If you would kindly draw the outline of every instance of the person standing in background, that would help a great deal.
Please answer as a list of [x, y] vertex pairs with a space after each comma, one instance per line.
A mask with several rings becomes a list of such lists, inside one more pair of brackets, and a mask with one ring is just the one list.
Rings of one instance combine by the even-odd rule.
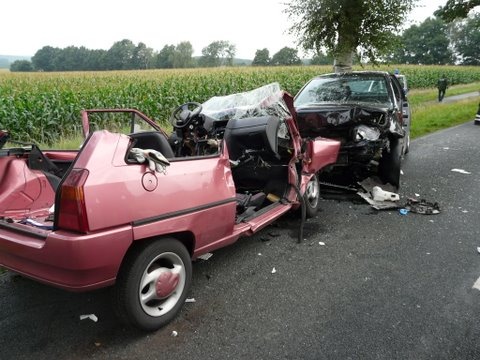
[[445, 95], [446, 90], [448, 86], [448, 81], [445, 75], [441, 75], [443, 76], [438, 80], [437, 86], [438, 90], [438, 100], [440, 103], [443, 99]]

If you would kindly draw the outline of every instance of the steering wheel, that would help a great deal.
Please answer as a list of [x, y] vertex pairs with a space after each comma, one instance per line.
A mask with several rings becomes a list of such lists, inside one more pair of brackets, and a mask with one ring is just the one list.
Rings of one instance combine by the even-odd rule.
[[188, 102], [181, 105], [174, 110], [170, 118], [170, 122], [174, 128], [178, 129], [182, 129], [189, 125], [193, 118], [199, 115], [202, 109], [202, 104], [195, 102]]

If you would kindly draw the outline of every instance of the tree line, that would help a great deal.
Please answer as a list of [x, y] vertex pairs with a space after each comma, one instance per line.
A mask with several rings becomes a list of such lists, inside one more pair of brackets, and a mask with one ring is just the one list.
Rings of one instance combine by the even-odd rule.
[[[10, 71], [82, 71], [152, 69], [233, 66], [236, 53], [236, 46], [227, 41], [215, 41], [203, 48], [201, 57], [193, 58], [193, 48], [190, 42], [182, 42], [176, 45], [165, 45], [158, 53], [141, 42], [136, 45], [127, 39], [114, 43], [109, 50], [91, 50], [84, 47], [71, 46], [63, 49], [46, 46], [36, 52], [31, 60], [16, 60], [10, 67]], [[355, 46], [363, 45], [363, 53], [357, 52], [356, 62], [371, 60], [400, 64], [410, 64], [441, 65], [445, 64], [480, 65], [480, 14], [453, 20], [441, 16], [443, 12], [437, 12], [435, 16], [428, 18], [418, 25], [412, 25], [400, 34], [388, 40], [389, 44], [384, 48], [389, 51], [377, 52], [373, 46], [369, 50], [368, 43], [360, 43]], [[320, 65], [332, 64], [338, 51], [333, 44], [327, 44], [328, 37], [321, 38], [319, 34], [312, 32], [311, 40], [305, 34], [300, 39], [305, 49], [315, 49], [314, 54], [309, 63]], [[302, 65], [297, 49], [285, 47], [271, 56], [267, 48], [256, 50], [251, 66]], [[323, 7], [327, 6], [331, 0], [318, 0]], [[380, 32], [375, 41], [385, 42]], [[297, 31], [307, 31], [308, 29], [298, 28]], [[297, 0], [299, 5], [303, 4], [303, 0]], [[376, 28], [371, 24], [362, 25]], [[302, 12], [306, 8], [298, 6]], [[472, 8], [477, 1], [472, 1]]]
[[[135, 45], [131, 40], [125, 39], [114, 43], [108, 50], [93, 50], [83, 47], [70, 46], [62, 49], [49, 46], [45, 46], [36, 52], [30, 61], [26, 60], [17, 60], [11, 64], [10, 70], [14, 72], [43, 71], [47, 72], [56, 71], [91, 71], [114, 70], [154, 69], [185, 68], [204, 67], [233, 66], [236, 53], [236, 46], [227, 41], [215, 41], [203, 48], [201, 57], [193, 57], [194, 50], [192, 44], [187, 41], [174, 45], [165, 45], [158, 53], [142, 42]], [[286, 47], [277, 52], [271, 59], [266, 48], [266, 58], [254, 60], [257, 65], [291, 65], [302, 64], [298, 54], [298, 50]]]

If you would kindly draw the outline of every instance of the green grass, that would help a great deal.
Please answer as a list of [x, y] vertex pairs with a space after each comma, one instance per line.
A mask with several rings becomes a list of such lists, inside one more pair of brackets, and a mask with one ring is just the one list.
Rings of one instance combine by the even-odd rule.
[[[408, 94], [409, 100], [412, 107], [422, 104], [429, 101], [436, 101], [438, 98], [438, 90], [434, 88], [428, 88], [424, 89], [417, 89], [411, 90]], [[468, 84], [455, 85], [448, 88], [446, 92], [446, 96], [451, 96], [480, 91], [480, 82], [476, 82]], [[480, 98], [480, 92], [479, 95]]]
[[419, 105], [412, 108], [412, 114], [411, 137], [414, 138], [426, 135], [433, 132], [444, 129], [470, 121], [474, 119], [478, 108], [479, 100], [478, 98], [470, 98], [472, 99], [463, 100], [453, 103], [432, 103], [424, 105]]

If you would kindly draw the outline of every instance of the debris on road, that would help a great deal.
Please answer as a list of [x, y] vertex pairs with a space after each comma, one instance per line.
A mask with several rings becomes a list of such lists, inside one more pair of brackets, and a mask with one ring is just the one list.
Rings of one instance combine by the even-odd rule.
[[403, 208], [399, 210], [399, 213], [402, 215], [407, 215], [409, 211], [408, 209]]
[[93, 320], [92, 321], [96, 322], [98, 321], [98, 317], [94, 314], [90, 314], [86, 315], [80, 315], [80, 320], [89, 319]]
[[323, 246], [327, 245], [323, 242], [319, 242], [319, 245]]
[[196, 302], [195, 298], [187, 298], [185, 301], [185, 303], [194, 303]]
[[462, 169], [458, 169], [454, 168], [456, 169], [451, 169], [452, 172], [456, 172], [464, 174], [470, 174], [472, 173]]
[[276, 273], [276, 270], [274, 266], [271, 272], [272, 274]]
[[477, 252], [480, 253], [480, 247], [477, 247]]
[[379, 210], [395, 209], [403, 207], [396, 202], [400, 199], [399, 195], [394, 192], [396, 188], [389, 184], [385, 184], [380, 187], [378, 179], [372, 178], [367, 178], [358, 184], [365, 190], [363, 191], [358, 191], [357, 194], [370, 204], [374, 209]]
[[399, 201], [400, 198], [399, 195], [393, 192], [383, 190], [380, 186], [374, 186], [371, 193], [374, 201]]
[[429, 202], [424, 199], [419, 200], [410, 198], [407, 198], [407, 203], [405, 207], [405, 209], [406, 209], [414, 213], [417, 213], [427, 215], [431, 215], [438, 214], [440, 213], [440, 209], [439, 204], [435, 202], [436, 203]]
[[212, 253], [206, 253], [197, 257], [199, 258], [197, 259], [201, 259], [206, 261], [206, 260], [210, 259], [213, 255]]
[[363, 192], [359, 191], [357, 194], [361, 197], [375, 209], [378, 210], [384, 210], [401, 208], [403, 206], [394, 201], [375, 201], [372, 196], [371, 193], [367, 192]]
[[172, 331], [171, 336], [173, 337], [177, 337], [178, 336], [178, 332], [176, 331]]

